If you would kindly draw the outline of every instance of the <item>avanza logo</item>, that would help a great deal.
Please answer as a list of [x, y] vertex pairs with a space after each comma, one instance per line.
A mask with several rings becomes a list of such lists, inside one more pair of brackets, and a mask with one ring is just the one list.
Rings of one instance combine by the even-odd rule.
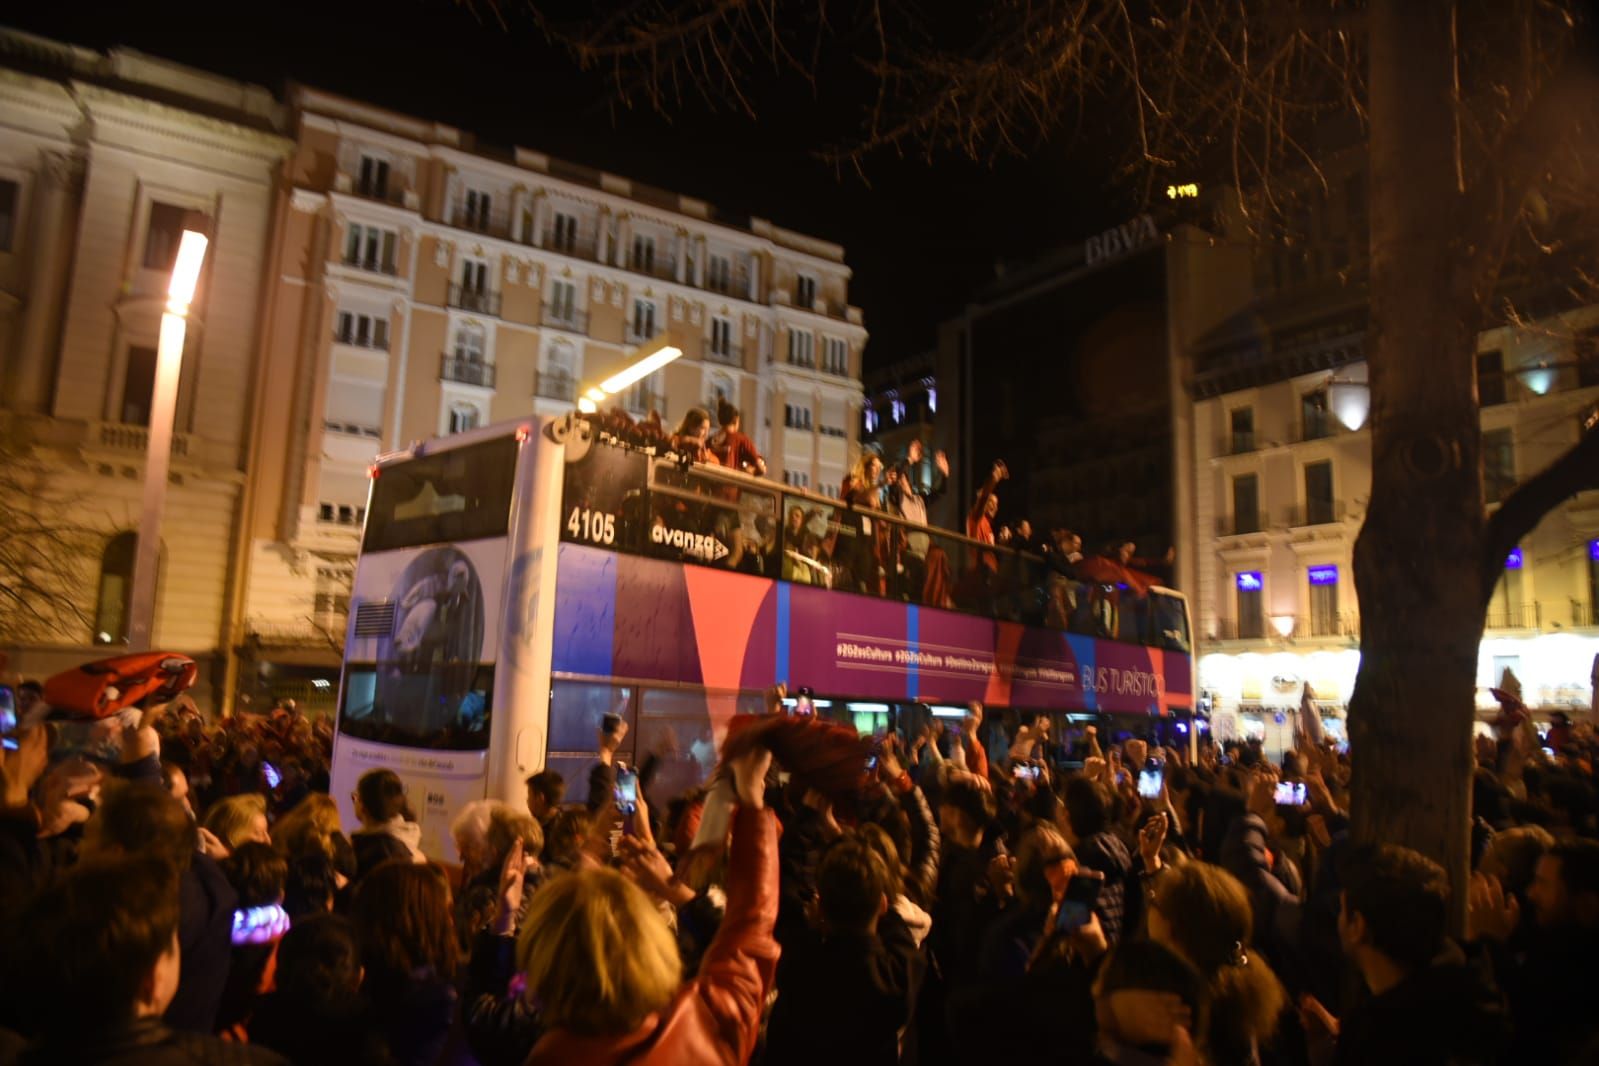
[[715, 562], [729, 555], [729, 548], [715, 537], [657, 525], [651, 528], [651, 539], [653, 543], [674, 548], [683, 552], [687, 555], [705, 562]]

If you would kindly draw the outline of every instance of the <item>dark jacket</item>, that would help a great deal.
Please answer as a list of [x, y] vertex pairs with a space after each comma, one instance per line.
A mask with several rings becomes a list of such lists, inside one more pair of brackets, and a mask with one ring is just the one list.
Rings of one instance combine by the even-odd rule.
[[[1341, 1021], [1337, 1047], [1337, 1062], [1363, 1066], [1470, 1066], [1500, 1062], [1508, 1035], [1508, 1019], [1498, 995], [1453, 945], [1431, 965], [1415, 973], [1381, 995], [1374, 996], [1345, 1013]], [[1559, 1059], [1516, 1059], [1527, 1062], [1555, 1062]]]
[[359, 996], [352, 994], [342, 1002], [319, 999], [310, 1003], [275, 991], [263, 998], [256, 1007], [248, 1027], [249, 1038], [253, 1045], [281, 1053], [298, 1066], [392, 1066], [393, 1059], [368, 1007]]
[[1079, 864], [1083, 867], [1104, 874], [1104, 881], [1094, 908], [1108, 943], [1114, 947], [1121, 936], [1129, 881], [1134, 880], [1132, 860], [1129, 850], [1120, 838], [1109, 832], [1100, 832], [1081, 839], [1074, 849]]
[[706, 954], [696, 978], [684, 984], [670, 1005], [649, 1017], [633, 1032], [620, 1036], [584, 1036], [564, 1030], [551, 1031], [542, 1038], [527, 1061], [527, 1066], [582, 1063], [586, 1066], [666, 1066], [746, 1063], [753, 1051], [766, 998], [772, 989], [779, 951], [772, 934], [778, 905], [777, 820], [769, 810], [739, 809], [734, 816], [728, 875], [727, 908], [720, 930]]
[[879, 932], [824, 934], [813, 931], [785, 947], [777, 972], [778, 1000], [770, 1018], [764, 1066], [780, 1066], [834, 1062], [899, 1064], [901, 1035], [909, 1023], [919, 971], [919, 954], [909, 932], [891, 910], [879, 924]]
[[13, 1059], [0, 1059], [0, 1066], [78, 1066], [82, 1064], [113, 1064], [117, 1066], [287, 1066], [289, 1060], [268, 1049], [224, 1041], [211, 1035], [176, 1031], [154, 1020], [146, 1019], [120, 1029], [115, 1033], [85, 1038], [80, 1042], [41, 1041], [29, 1047]]
[[393, 1061], [399, 1066], [433, 1066], [439, 1059], [448, 1039], [460, 996], [452, 982], [439, 979], [430, 968], [410, 974], [398, 974], [368, 969], [361, 990], [370, 1009], [374, 1023], [382, 1033]]
[[179, 935], [182, 963], [177, 991], [163, 1018], [172, 1028], [207, 1034], [215, 1032], [218, 1013], [232, 963], [232, 921], [238, 898], [217, 864], [209, 857], [198, 853], [180, 881], [180, 912]]
[[517, 971], [515, 959], [516, 939], [512, 936], [498, 936], [488, 930], [474, 936], [464, 995], [464, 1020], [468, 1045], [480, 1066], [521, 1066], [545, 1030], [539, 1011], [511, 985]]
[[355, 831], [350, 838], [356, 859], [357, 873], [354, 880], [358, 882], [375, 867], [386, 861], [397, 859], [408, 862], [414, 860], [411, 851], [404, 843], [392, 835], [382, 831]]
[[1299, 877], [1290, 865], [1276, 856], [1271, 848], [1265, 823], [1257, 814], [1246, 814], [1233, 820], [1222, 842], [1219, 864], [1243, 884], [1251, 899], [1254, 945], [1263, 950], [1276, 966], [1287, 967], [1296, 955], [1302, 916], [1302, 905], [1298, 897]]
[[925, 909], [930, 908], [936, 892], [941, 846], [940, 832], [927, 798], [920, 788], [913, 785], [910, 789], [899, 793], [899, 804], [910, 822], [911, 854], [904, 864], [905, 880], [904, 891], [913, 902]]
[[[1514, 1023], [1513, 1053], [1505, 1061], [1563, 1063], [1594, 1060], [1578, 1058], [1579, 1052], [1592, 1041], [1599, 1026], [1594, 1013], [1591, 990], [1594, 961], [1599, 955], [1599, 934], [1574, 928], [1552, 929], [1534, 928], [1523, 938], [1513, 938], [1508, 960], [1501, 952], [1494, 969], [1499, 983], [1507, 994]], [[1524, 913], [1523, 926], [1532, 920], [1532, 915]], [[1519, 940], [1523, 950], [1513, 951]]]

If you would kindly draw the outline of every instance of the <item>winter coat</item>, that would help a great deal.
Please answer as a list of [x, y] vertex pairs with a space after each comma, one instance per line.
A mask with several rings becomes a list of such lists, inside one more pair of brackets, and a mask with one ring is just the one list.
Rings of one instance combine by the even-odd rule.
[[1074, 849], [1079, 866], [1104, 874], [1104, 881], [1094, 908], [1108, 943], [1113, 948], [1122, 934], [1129, 881], [1134, 881], [1131, 853], [1121, 839], [1110, 832], [1099, 832], [1079, 840]]
[[586, 1066], [677, 1066], [681, 1064], [743, 1064], [754, 1050], [764, 1003], [773, 985], [779, 951], [773, 935], [778, 896], [777, 819], [771, 811], [740, 808], [735, 815], [728, 874], [728, 905], [718, 934], [707, 951], [695, 979], [686, 983], [667, 1007], [648, 1016], [635, 1031], [617, 1036], [584, 1036], [560, 1029], [546, 1034], [535, 1047], [526, 1066], [582, 1063]]
[[499, 936], [487, 930], [475, 935], [468, 968], [464, 1001], [464, 1020], [468, 1045], [480, 1066], [521, 1066], [545, 1030], [539, 1011], [513, 985], [517, 970], [515, 958], [516, 940], [514, 936]]
[[173, 1030], [155, 1019], [144, 1019], [122, 1027], [109, 1034], [83, 1035], [82, 1039], [68, 1043], [47, 1039], [30, 1046], [14, 1058], [0, 1058], [0, 1066], [75, 1066], [92, 1063], [107, 1066], [288, 1066], [289, 1061], [271, 1050], [224, 1041], [214, 1036]]
[[275, 991], [259, 1002], [247, 1026], [251, 1045], [279, 1052], [298, 1066], [392, 1066], [393, 1060], [370, 1010], [360, 997], [352, 993], [341, 1002], [321, 999], [308, 1003]]
[[215, 861], [203, 854], [196, 854], [180, 881], [180, 908], [179, 935], [182, 963], [177, 991], [165, 1014], [165, 1023], [175, 1029], [208, 1034], [215, 1032], [219, 1009], [232, 965], [232, 928], [237, 896]]
[[916, 952], [907, 934], [900, 937], [904, 951], [892, 953], [876, 933], [853, 932], [824, 935], [814, 931], [786, 946], [777, 971], [779, 995], [770, 1020], [764, 1066], [800, 1066], [804, 1064], [839, 1062], [893, 1066], [899, 1062], [899, 1035], [908, 1022], [912, 997], [911, 981]]
[[397, 816], [388, 823], [369, 829], [363, 829], [352, 833], [350, 838], [357, 864], [357, 882], [383, 861], [396, 860], [412, 862], [425, 861], [420, 846], [421, 826]]
[[389, 1052], [397, 1066], [431, 1066], [438, 1061], [448, 1039], [460, 998], [454, 984], [437, 976], [431, 968], [423, 968], [408, 975], [367, 969], [361, 992], [371, 1010], [373, 1020], [385, 1039]]
[[[1500, 1062], [1509, 1033], [1508, 1019], [1498, 995], [1453, 944], [1429, 966], [1409, 975], [1396, 986], [1357, 1005], [1341, 1018], [1336, 1061], [1353, 1066], [1469, 1066]], [[1555, 1059], [1519, 1059], [1515, 1061], [1559, 1062]]]

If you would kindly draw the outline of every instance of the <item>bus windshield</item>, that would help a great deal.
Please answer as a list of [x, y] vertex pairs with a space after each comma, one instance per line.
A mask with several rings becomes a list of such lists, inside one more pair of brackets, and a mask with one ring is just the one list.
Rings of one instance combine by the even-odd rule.
[[502, 436], [491, 440], [442, 451], [383, 467], [374, 481], [362, 548], [363, 552], [378, 552], [422, 545], [475, 540], [505, 535], [508, 525], [519, 443], [514, 436]]

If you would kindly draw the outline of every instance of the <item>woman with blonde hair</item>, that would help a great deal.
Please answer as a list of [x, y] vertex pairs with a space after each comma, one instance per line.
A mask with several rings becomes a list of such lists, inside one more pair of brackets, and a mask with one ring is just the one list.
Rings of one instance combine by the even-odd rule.
[[246, 842], [272, 843], [268, 827], [266, 798], [258, 793], [244, 793], [217, 800], [206, 811], [203, 827], [220, 840], [230, 853]]
[[1249, 897], [1242, 883], [1220, 867], [1196, 861], [1165, 869], [1156, 882], [1148, 916], [1149, 937], [1175, 951], [1199, 971], [1206, 983], [1209, 1023], [1201, 1038], [1213, 1066], [1252, 1066], [1259, 1061], [1259, 1046], [1273, 1037], [1286, 1001], [1286, 991], [1263, 957], [1251, 946], [1252, 916]]
[[327, 794], [312, 792], [280, 817], [271, 830], [272, 843], [280, 853], [292, 859], [313, 852], [319, 852], [332, 857], [335, 852], [334, 840], [342, 831], [337, 805]]
[[778, 891], [777, 824], [763, 802], [764, 780], [772, 757], [760, 748], [729, 761], [738, 807], [733, 823], [725, 915], [694, 979], [685, 983], [676, 939], [650, 898], [632, 881], [610, 869], [590, 870], [556, 879], [539, 890], [527, 912], [516, 951], [526, 979], [526, 993], [540, 1004], [548, 1030], [533, 1049], [526, 1066], [560, 1063], [610, 1064], [745, 1063], [754, 1050], [761, 1014], [775, 975], [778, 947], [773, 937]]

